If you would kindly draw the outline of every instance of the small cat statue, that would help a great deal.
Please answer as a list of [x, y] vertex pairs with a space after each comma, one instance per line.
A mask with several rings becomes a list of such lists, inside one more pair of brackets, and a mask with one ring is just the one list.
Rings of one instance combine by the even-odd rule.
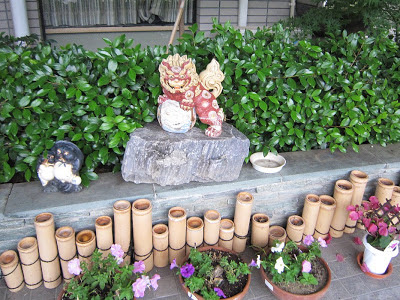
[[81, 178], [79, 175], [79, 171], [82, 166], [84, 157], [82, 151], [72, 142], [61, 140], [63, 141], [57, 141], [54, 145], [48, 152], [46, 157], [42, 156], [39, 158], [37, 166], [37, 173], [43, 187], [43, 192], [60, 192], [65, 193], [78, 192], [82, 190], [81, 182]]

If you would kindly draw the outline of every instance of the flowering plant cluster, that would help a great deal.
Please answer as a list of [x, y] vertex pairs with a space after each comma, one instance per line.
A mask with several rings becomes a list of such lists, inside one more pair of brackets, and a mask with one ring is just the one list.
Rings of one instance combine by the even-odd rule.
[[194, 248], [192, 248], [190, 252], [188, 262], [181, 266], [177, 265], [175, 258], [170, 266], [170, 269], [178, 268], [177, 274], [182, 276], [184, 282], [192, 294], [193, 293], [197, 293], [207, 300], [213, 300], [230, 297], [224, 289], [226, 285], [224, 282], [233, 285], [237, 284], [242, 277], [251, 274], [250, 267], [257, 264], [253, 261], [249, 264], [231, 259], [225, 256], [219, 256], [214, 252], [209, 252], [207, 251], [201, 252]]
[[400, 209], [399, 205], [392, 206], [389, 201], [384, 204], [380, 204], [376, 196], [370, 196], [369, 201], [364, 201], [361, 206], [358, 205], [354, 206], [350, 205], [346, 208], [349, 212], [349, 216], [353, 221], [360, 220], [368, 233], [367, 241], [372, 246], [383, 251], [399, 233], [399, 229], [393, 224], [395, 219], [398, 219], [395, 215], [399, 213]]
[[111, 253], [104, 259], [101, 253], [96, 249], [92, 256], [90, 265], [83, 261], [81, 262], [78, 258], [72, 259], [68, 264], [68, 269], [69, 273], [76, 275], [67, 285], [66, 291], [64, 295], [65, 299], [78, 299], [82, 300], [89, 299], [133, 299], [133, 296], [138, 297], [144, 297], [145, 289], [151, 287], [157, 289], [160, 277], [157, 273], [151, 278], [144, 273], [145, 267], [143, 260], [136, 262], [132, 265], [122, 265], [124, 252], [119, 244], [113, 244], [111, 248]]
[[305, 251], [303, 251], [292, 241], [279, 243], [279, 241], [274, 241], [274, 245], [271, 249], [271, 252], [267, 255], [265, 259], [261, 260], [261, 264], [265, 270], [271, 274], [274, 283], [285, 282], [293, 282], [297, 281], [306, 284], [311, 284], [316, 285], [319, 283], [312, 273], [313, 269], [312, 268], [313, 262], [317, 257], [321, 257], [320, 247], [327, 247], [326, 241], [320, 237], [317, 241], [310, 234], [304, 238], [303, 243], [309, 248]]

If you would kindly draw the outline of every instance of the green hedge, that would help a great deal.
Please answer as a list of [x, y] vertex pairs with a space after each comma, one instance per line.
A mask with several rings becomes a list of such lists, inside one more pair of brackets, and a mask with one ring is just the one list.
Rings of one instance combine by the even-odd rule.
[[[218, 100], [227, 117], [227, 121], [244, 133], [251, 141], [250, 151], [277, 152], [328, 148], [345, 152], [349, 147], [357, 151], [361, 143], [387, 144], [400, 141], [400, 105], [398, 99], [400, 92], [400, 63], [398, 46], [385, 35], [367, 37], [362, 33], [336, 36], [320, 41], [305, 40], [292, 41], [291, 32], [278, 25], [272, 29], [260, 29], [253, 33], [247, 30], [243, 35], [228, 23], [224, 25], [214, 23], [215, 38], [207, 38], [192, 25], [192, 34], [184, 34], [178, 45], [171, 47], [170, 53], [186, 54], [195, 60], [198, 71], [202, 71], [214, 56], [219, 61], [225, 74], [224, 89]], [[12, 39], [1, 36], [0, 49], [1, 107], [0, 146], [0, 182], [9, 182], [16, 173], [23, 174], [27, 181], [36, 176], [35, 166], [38, 156], [60, 139], [70, 139], [84, 151], [85, 162], [81, 175], [85, 185], [97, 177], [95, 169], [102, 165], [111, 166], [118, 171], [130, 132], [155, 119], [157, 98], [161, 91], [157, 66], [166, 55], [166, 47], [143, 48], [122, 36], [112, 41], [105, 39], [107, 46], [94, 53], [72, 44], [58, 50], [47, 44], [17, 46]]]

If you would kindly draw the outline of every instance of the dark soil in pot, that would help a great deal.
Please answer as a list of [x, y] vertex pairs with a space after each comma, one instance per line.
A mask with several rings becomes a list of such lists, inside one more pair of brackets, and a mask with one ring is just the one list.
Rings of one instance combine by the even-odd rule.
[[[317, 279], [318, 283], [317, 285], [306, 285], [299, 282], [300, 281], [285, 283], [286, 282], [277, 283], [273, 283], [280, 288], [290, 293], [300, 295], [306, 295], [315, 293], [321, 290], [326, 286], [328, 279], [328, 272], [323, 264], [319, 259], [315, 259], [312, 263], [312, 269], [310, 273]], [[266, 270], [264, 270], [269, 279], [272, 281], [272, 275]]]

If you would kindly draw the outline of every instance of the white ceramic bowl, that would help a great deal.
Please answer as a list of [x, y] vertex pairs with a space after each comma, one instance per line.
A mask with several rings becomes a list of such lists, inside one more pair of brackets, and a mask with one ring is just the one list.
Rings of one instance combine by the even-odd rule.
[[264, 156], [262, 152], [258, 152], [253, 154], [250, 156], [250, 161], [252, 164], [253, 168], [257, 170], [258, 171], [265, 173], [275, 173], [280, 171], [286, 163], [286, 161], [284, 157], [280, 155], [276, 155], [272, 153], [268, 153], [264, 158]]

